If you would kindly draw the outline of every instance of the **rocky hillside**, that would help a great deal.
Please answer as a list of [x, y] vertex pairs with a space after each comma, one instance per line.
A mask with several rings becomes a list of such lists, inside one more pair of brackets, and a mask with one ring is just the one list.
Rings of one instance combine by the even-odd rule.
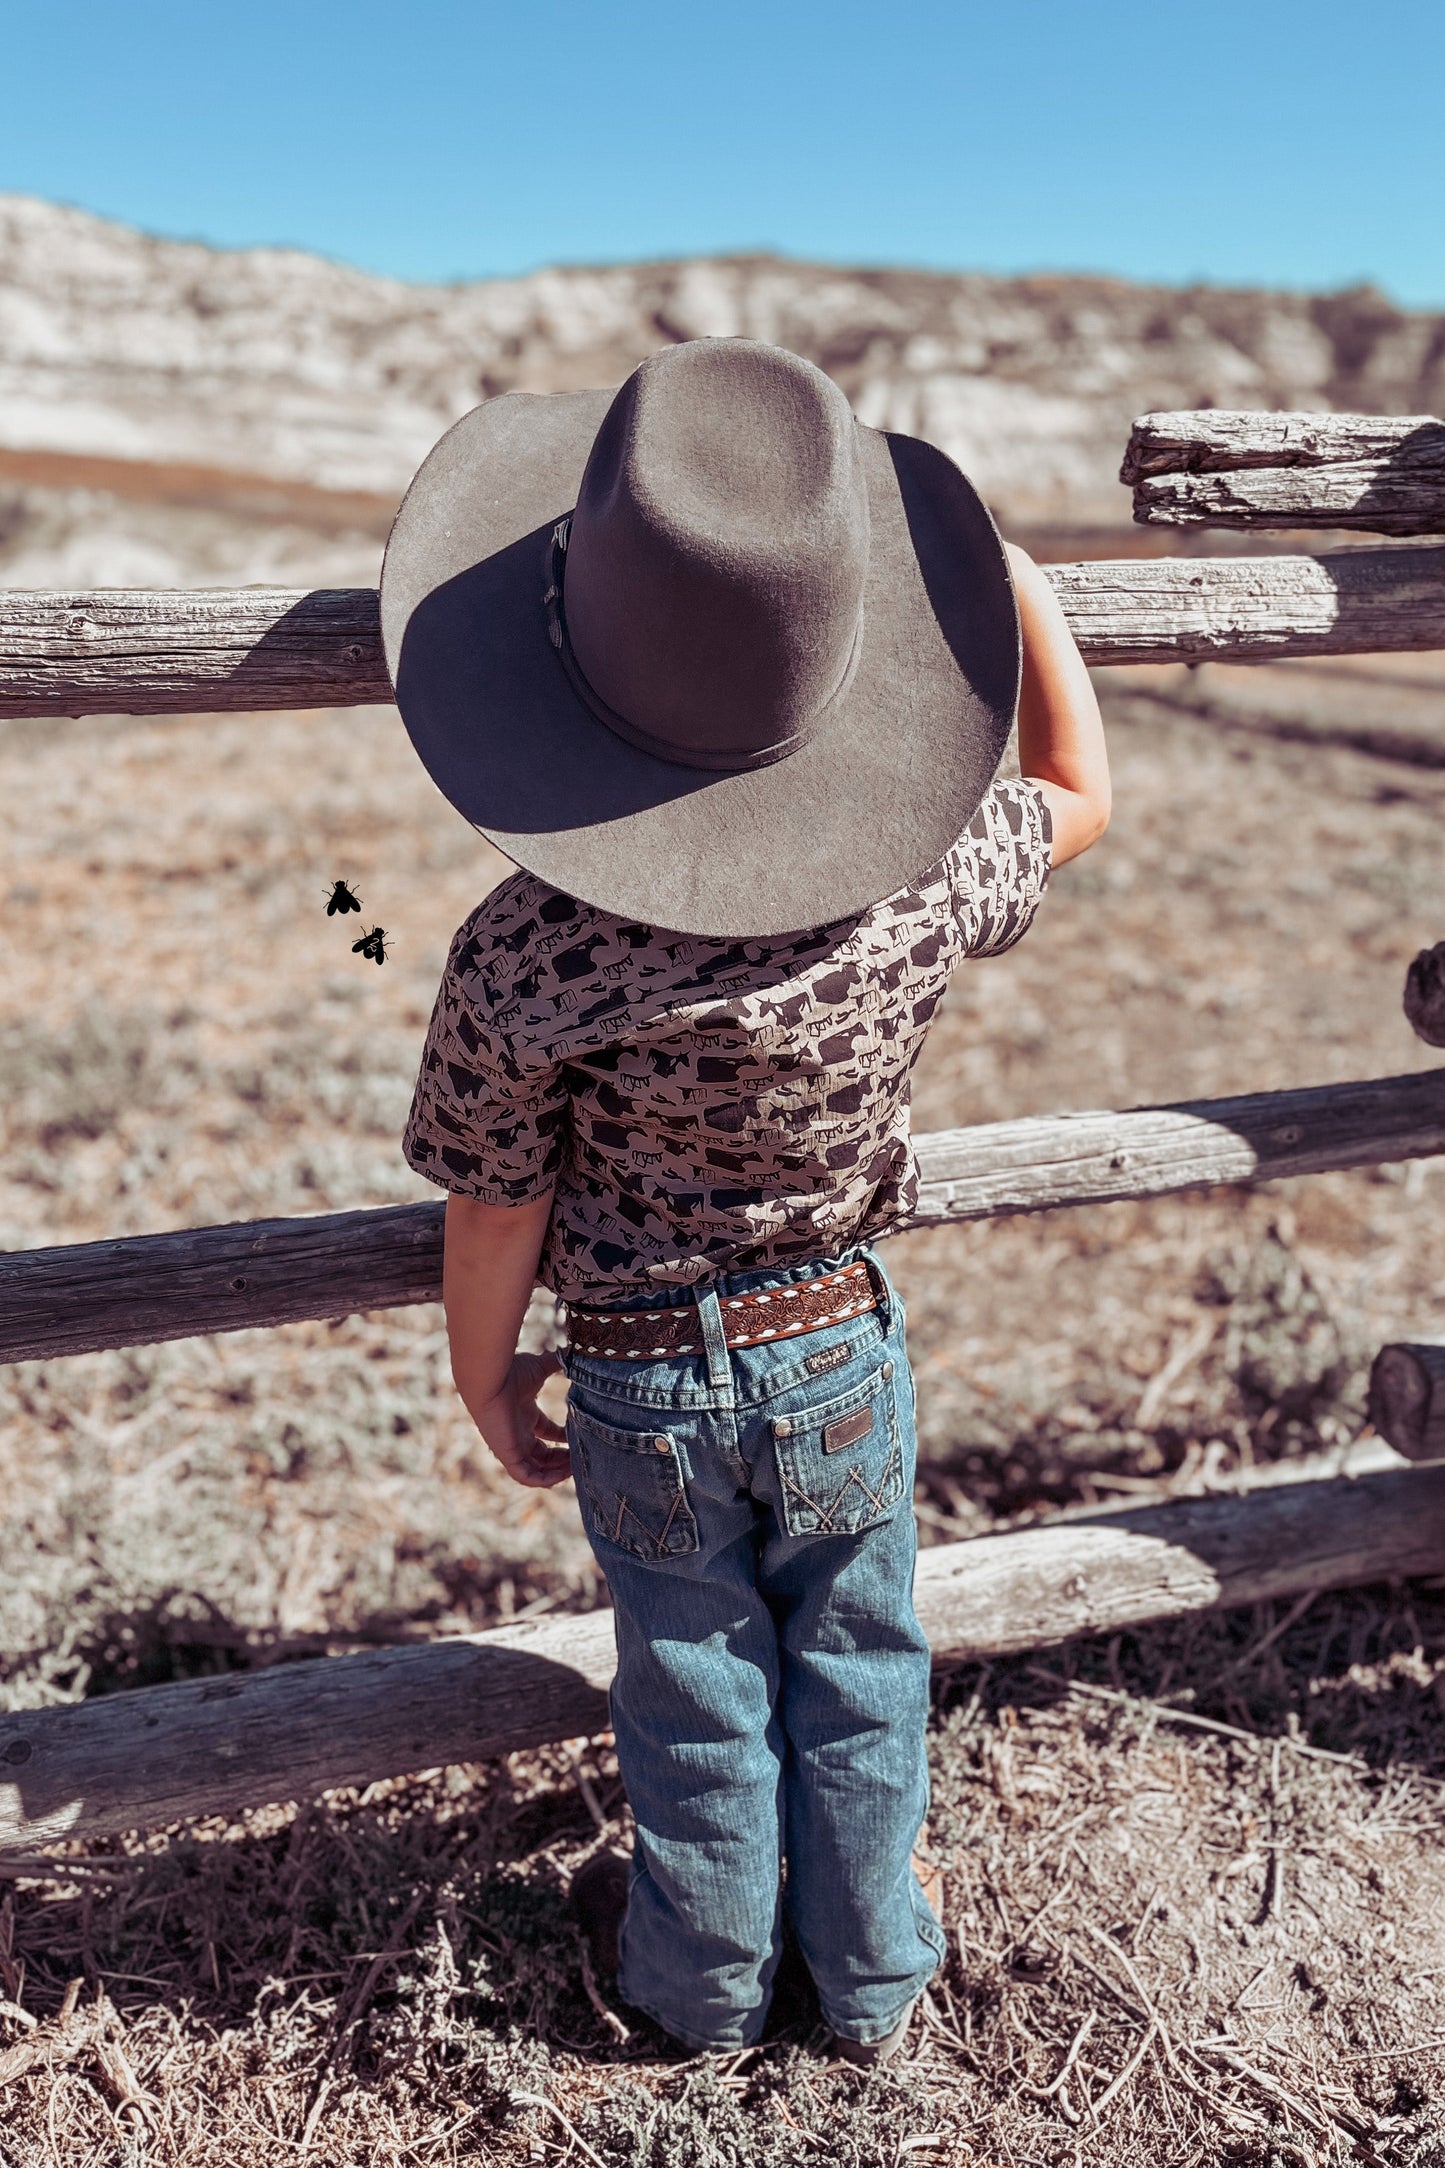
[[0, 579], [7, 584], [371, 576], [387, 510], [429, 444], [461, 411], [492, 392], [611, 384], [661, 341], [742, 334], [780, 342], [812, 357], [837, 377], [865, 421], [932, 437], [969, 469], [1013, 529], [1120, 526], [1128, 515], [1115, 470], [1131, 416], [1148, 408], [1218, 404], [1439, 412], [1445, 405], [1445, 316], [1404, 313], [1370, 290], [1327, 296], [1140, 286], [1103, 278], [954, 276], [895, 270], [848, 270], [761, 257], [541, 271], [524, 278], [429, 288], [388, 281], [290, 250], [224, 251], [151, 238], [87, 214], [22, 197], [0, 197]]

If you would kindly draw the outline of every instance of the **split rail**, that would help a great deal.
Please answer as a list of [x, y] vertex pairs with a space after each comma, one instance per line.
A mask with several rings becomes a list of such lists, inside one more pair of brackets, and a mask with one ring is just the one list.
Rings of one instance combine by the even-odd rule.
[[[614, 1646], [606, 1612], [116, 1695], [71, 1707], [0, 1715], [0, 1854], [21, 1855], [47, 1843], [281, 1800], [602, 1729]], [[1140, 521], [1157, 526], [1358, 530], [1398, 539], [1316, 555], [1098, 561], [1045, 568], [1090, 663], [1237, 662], [1445, 648], [1445, 544], [1403, 540], [1445, 533], [1445, 425], [1431, 418], [1205, 413], [1151, 414], [1136, 424], [1123, 467]], [[1440, 1569], [1445, 1558], [1445, 1466], [1271, 1485], [1248, 1494], [1107, 1513], [931, 1549], [919, 1559], [918, 1609], [941, 1665], [1209, 1607]], [[1445, 1153], [1445, 1070], [1145, 1109], [1069, 1114], [944, 1132], [918, 1139], [923, 1184], [912, 1227], [1318, 1172]], [[0, 1254], [0, 1361], [34, 1359], [437, 1300], [440, 1290], [442, 1206], [419, 1204]], [[251, 711], [389, 702], [373, 590], [0, 594], [0, 718]], [[1445, 1420], [1437, 1415], [1400, 1430], [1415, 1455], [1445, 1454]]]

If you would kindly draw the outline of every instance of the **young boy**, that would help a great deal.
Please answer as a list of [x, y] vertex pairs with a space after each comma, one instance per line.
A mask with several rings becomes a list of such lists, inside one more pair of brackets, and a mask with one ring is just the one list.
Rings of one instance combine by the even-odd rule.
[[[1030, 924], [1051, 868], [1091, 845], [1109, 818], [1109, 781], [1097, 704], [1051, 589], [1025, 555], [1004, 549], [971, 486], [933, 447], [861, 428], [831, 381], [797, 356], [733, 340], [684, 343], [647, 360], [617, 393], [497, 398], [458, 423], [424, 465], [396, 521], [382, 584], [383, 630], [400, 708], [419, 752], [451, 801], [520, 865], [457, 932], [435, 1009], [405, 1144], [410, 1164], [448, 1189], [444, 1291], [456, 1385], [484, 1440], [519, 1483], [549, 1487], [570, 1475], [615, 1607], [619, 1659], [611, 1713], [637, 1834], [633, 1861], [594, 1861], [573, 1898], [622, 1995], [692, 2050], [737, 2050], [760, 2037], [786, 1918], [812, 1974], [837, 2053], [867, 2063], [893, 2052], [945, 1945], [911, 1860], [925, 1810], [929, 1653], [912, 1608], [914, 1409], [901, 1303], [868, 1242], [908, 1214], [917, 1193], [908, 1129], [909, 1074], [954, 963], [1008, 948]], [[538, 1278], [567, 1304], [565, 1434], [536, 1405], [555, 1359], [515, 1355], [519, 1325]], [[1023, 780], [989, 787], [1016, 713]]]

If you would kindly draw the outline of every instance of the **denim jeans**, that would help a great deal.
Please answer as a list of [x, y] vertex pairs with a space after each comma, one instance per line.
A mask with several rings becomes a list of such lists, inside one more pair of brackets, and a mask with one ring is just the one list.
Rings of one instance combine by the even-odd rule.
[[707, 1355], [631, 1361], [567, 1354], [569, 1439], [583, 1520], [614, 1600], [619, 1657], [611, 1705], [620, 1765], [637, 1826], [630, 1892], [621, 1942], [620, 1993], [694, 2050], [750, 2046], [762, 2032], [786, 1918], [812, 1975], [832, 2030], [860, 2042], [885, 2037], [937, 1967], [944, 1937], [911, 1869], [911, 1852], [928, 1803], [925, 1743], [930, 1653], [912, 1607], [914, 1403], [901, 1304], [873, 1258], [887, 1307], [827, 1328], [750, 1349], [726, 1349], [717, 1298], [807, 1279], [861, 1253], [794, 1266], [726, 1275], [702, 1290], [651, 1290], [622, 1309], [697, 1303]]

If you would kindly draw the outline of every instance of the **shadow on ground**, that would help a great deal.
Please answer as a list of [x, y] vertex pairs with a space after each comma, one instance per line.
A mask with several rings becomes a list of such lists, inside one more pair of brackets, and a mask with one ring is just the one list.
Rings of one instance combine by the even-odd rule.
[[[602, 1843], [626, 1841], [626, 1808], [607, 1741], [580, 1742], [147, 1838], [89, 1843], [44, 1881], [11, 1872], [0, 1916], [0, 1994], [33, 2017], [0, 2052], [14, 2143], [40, 2138], [51, 2115], [69, 2152], [122, 2161], [114, 2131], [146, 2126], [154, 2160], [281, 2162], [306, 2142], [318, 2159], [400, 2161], [420, 2143], [456, 2160], [532, 2161], [574, 2133], [606, 2167], [794, 2162], [801, 2128], [844, 2163], [923, 2158], [1115, 2162], [1125, 2143], [1141, 2162], [1381, 2160], [1396, 2168], [1437, 2168], [1445, 2158], [1445, 2056], [1428, 2044], [1445, 1964], [1445, 1886], [1435, 1838], [1445, 1777], [1445, 1597], [1416, 1583], [1214, 1616], [962, 1669], [939, 1682], [933, 1737], [933, 1843], [947, 1870], [948, 1957], [904, 2061], [866, 2081], [822, 2060], [817, 2006], [795, 1973], [763, 2051], [716, 2066], [671, 2056], [659, 2034], [585, 1974], [563, 1899], [569, 1874]], [[1296, 2061], [1304, 2025], [1313, 2067], [1307, 2082]]]

